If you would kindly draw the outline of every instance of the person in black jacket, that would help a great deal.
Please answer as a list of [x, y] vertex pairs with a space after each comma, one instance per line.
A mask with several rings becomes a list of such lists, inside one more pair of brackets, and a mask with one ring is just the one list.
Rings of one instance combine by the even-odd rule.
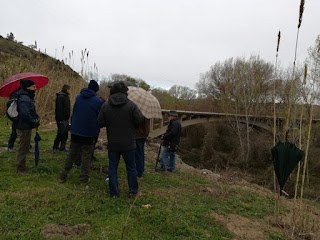
[[63, 85], [62, 89], [60, 92], [56, 93], [55, 110], [55, 118], [58, 130], [57, 129], [57, 134], [55, 139], [54, 142], [53, 148], [53, 152], [62, 151], [67, 151], [66, 147], [66, 143], [68, 138], [69, 123], [70, 113], [70, 100], [69, 96], [70, 92], [69, 92], [71, 87], [68, 85]]
[[165, 133], [162, 137], [161, 140], [161, 144], [164, 148], [163, 152], [162, 157], [161, 167], [164, 172], [168, 169], [166, 169], [167, 163], [167, 159], [170, 158], [169, 167], [168, 171], [173, 172], [174, 172], [176, 168], [175, 161], [176, 156], [175, 155], [177, 149], [180, 142], [181, 130], [181, 124], [178, 118], [178, 115], [176, 111], [171, 111], [168, 113], [169, 117], [169, 124]]
[[98, 121], [101, 128], [105, 126], [107, 130], [109, 169], [109, 193], [111, 197], [115, 197], [119, 196], [118, 179], [117, 172], [120, 159], [121, 155], [125, 162], [129, 188], [129, 196], [134, 197], [139, 195], [139, 191], [137, 177], [137, 172], [135, 162], [135, 151], [136, 145], [135, 134], [135, 130], [142, 122], [144, 118], [136, 104], [127, 98], [127, 93], [128, 89], [124, 82], [121, 81], [114, 84], [110, 89], [110, 96], [108, 100], [102, 107], [98, 117]]
[[32, 129], [37, 128], [40, 124], [39, 117], [36, 111], [34, 100], [36, 87], [32, 80], [20, 80], [21, 89], [16, 93], [18, 97], [18, 110], [19, 114], [16, 127], [17, 131], [17, 134], [19, 138], [19, 147], [16, 158], [17, 172], [22, 172], [22, 173], [26, 171], [26, 156], [29, 151], [29, 148], [31, 140]]
[[[15, 118], [14, 120], [10, 120], [12, 121], [11, 132], [8, 142], [7, 148], [8, 152], [14, 152], [14, 144], [16, 140], [17, 136], [16, 128], [17, 122], [17, 121]], [[17, 92], [22, 88], [20, 87], [17, 91], [13, 92], [10, 96], [10, 99], [17, 99], [18, 97]]]

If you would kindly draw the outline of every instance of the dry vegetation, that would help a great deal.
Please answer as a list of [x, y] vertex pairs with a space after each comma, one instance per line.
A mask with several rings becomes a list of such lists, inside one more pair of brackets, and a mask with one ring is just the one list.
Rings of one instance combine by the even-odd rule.
[[[22, 45], [22, 44], [0, 37], [0, 78], [2, 81], [14, 74], [21, 72], [37, 72], [49, 77], [49, 81], [48, 85], [37, 92], [36, 99], [37, 110], [40, 116], [45, 119], [53, 118], [54, 114], [54, 108], [55, 94], [60, 91], [63, 84], [68, 84], [72, 86], [71, 91], [71, 99], [73, 103], [75, 97], [86, 84], [82, 77], [61, 61], [52, 58], [47, 55]], [[2, 98], [0, 100], [0, 112], [4, 113], [6, 99]]]

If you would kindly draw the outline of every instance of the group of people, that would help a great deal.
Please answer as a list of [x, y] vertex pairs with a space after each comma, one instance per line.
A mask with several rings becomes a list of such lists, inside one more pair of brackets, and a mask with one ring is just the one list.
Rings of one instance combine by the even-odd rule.
[[[150, 120], [144, 117], [137, 105], [128, 98], [128, 88], [123, 81], [116, 82], [110, 86], [110, 95], [107, 101], [98, 96], [99, 84], [95, 80], [91, 80], [86, 88], [82, 89], [80, 93], [76, 98], [71, 115], [70, 99], [69, 96], [71, 87], [68, 85], [64, 85], [59, 93], [56, 94], [55, 117], [58, 130], [53, 146], [53, 152], [69, 152], [59, 176], [61, 184], [66, 182], [70, 171], [74, 165], [80, 166], [80, 182], [87, 185], [90, 179], [89, 173], [94, 150], [101, 128], [106, 128], [107, 136], [109, 188], [109, 193], [111, 197], [118, 197], [120, 193], [117, 174], [120, 157], [124, 159], [126, 168], [129, 191], [129, 196], [134, 197], [140, 194], [138, 183], [138, 178], [143, 176], [144, 170], [144, 146], [150, 130]], [[29, 151], [32, 129], [37, 128], [40, 124], [39, 117], [37, 114], [34, 99], [36, 87], [32, 80], [20, 80], [20, 89], [13, 94], [18, 100], [18, 108], [19, 116], [17, 120], [12, 122], [12, 133], [8, 145], [8, 150], [13, 148], [12, 139], [12, 134], [16, 133], [19, 138], [20, 142], [16, 157], [17, 172], [26, 172], [26, 156]], [[181, 132], [181, 125], [179, 121], [177, 112], [169, 111], [169, 124], [166, 133], [162, 136], [161, 143], [163, 150], [161, 166], [162, 171], [175, 171], [175, 153], [179, 144]], [[69, 130], [71, 134], [70, 145], [68, 150], [66, 146]], [[167, 168], [167, 159], [170, 159], [169, 168]], [[71, 116], [71, 124], [69, 124], [70, 116]]]

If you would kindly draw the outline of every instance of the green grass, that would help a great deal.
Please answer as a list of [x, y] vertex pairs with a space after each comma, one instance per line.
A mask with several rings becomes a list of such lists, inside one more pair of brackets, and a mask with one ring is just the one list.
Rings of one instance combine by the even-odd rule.
[[[272, 214], [274, 204], [272, 199], [262, 197], [253, 192], [243, 190], [234, 186], [222, 186], [197, 175], [181, 171], [174, 174], [168, 174], [164, 175], [154, 172], [152, 164], [147, 163], [145, 176], [139, 183], [143, 195], [135, 200], [127, 197], [128, 188], [124, 164], [122, 160], [119, 169], [120, 199], [109, 198], [105, 176], [101, 169], [107, 165], [106, 153], [96, 153], [97, 161], [94, 162], [94, 168], [90, 173], [91, 182], [88, 189], [79, 184], [79, 170], [73, 168], [70, 173], [68, 181], [64, 184], [58, 183], [58, 174], [67, 155], [63, 153], [54, 154], [51, 152], [55, 131], [39, 130], [42, 140], [40, 144], [40, 164], [38, 168], [34, 167], [33, 154], [28, 154], [27, 165], [31, 171], [27, 174], [23, 175], [15, 173], [15, 154], [4, 151], [11, 127], [6, 125], [6, 120], [1, 117], [0, 124], [1, 129], [0, 144], [2, 148], [0, 170], [1, 175], [0, 188], [0, 239], [44, 239], [41, 231], [49, 224], [61, 224], [71, 226], [78, 224], [88, 224], [91, 228], [83, 235], [76, 236], [72, 239], [121, 239], [121, 235], [125, 239], [233, 239], [233, 234], [211, 216], [213, 211], [224, 216], [231, 213], [251, 218], [262, 218]], [[140, 207], [145, 204], [150, 204], [151, 208], [147, 209]], [[214, 191], [208, 192], [208, 187]]]

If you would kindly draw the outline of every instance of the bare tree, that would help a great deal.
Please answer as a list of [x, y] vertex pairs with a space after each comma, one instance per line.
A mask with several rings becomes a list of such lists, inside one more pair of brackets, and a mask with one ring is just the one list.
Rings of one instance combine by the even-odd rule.
[[250, 134], [251, 128], [249, 122], [249, 115], [260, 115], [263, 108], [261, 106], [272, 99], [272, 77], [273, 69], [272, 65], [264, 61], [257, 56], [252, 56], [248, 59], [240, 58], [235, 59], [231, 58], [222, 63], [220, 62], [216, 63], [209, 71], [203, 74], [197, 86], [199, 93], [203, 94], [215, 101], [219, 101], [223, 106], [224, 111], [228, 113], [243, 114], [246, 116], [245, 134], [245, 138], [243, 138], [242, 133], [243, 128], [237, 116], [230, 121], [238, 137], [240, 146], [242, 151], [242, 158], [247, 165], [250, 153]]
[[189, 100], [188, 101], [196, 99], [197, 95], [197, 91], [184, 86], [174, 85], [169, 90], [169, 94], [173, 97], [177, 99], [185, 100]]

